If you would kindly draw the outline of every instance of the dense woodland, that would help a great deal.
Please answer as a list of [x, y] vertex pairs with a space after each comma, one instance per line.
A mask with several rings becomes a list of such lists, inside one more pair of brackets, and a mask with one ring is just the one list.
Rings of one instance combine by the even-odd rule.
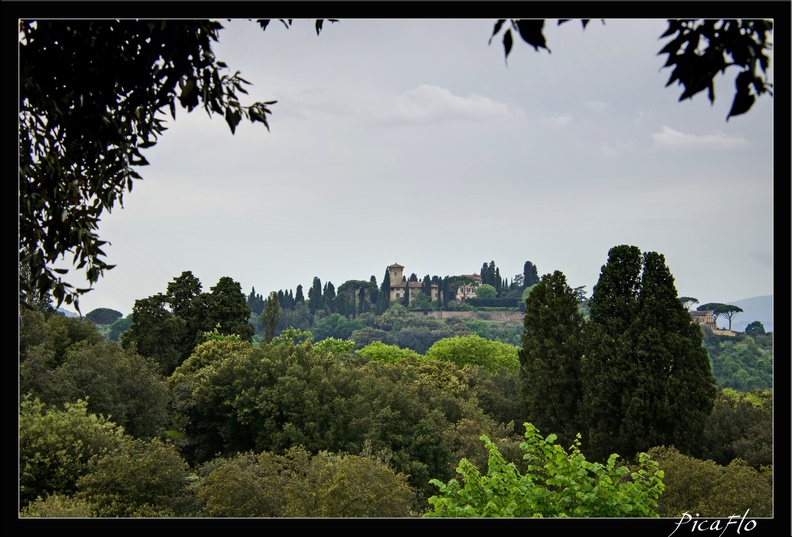
[[[694, 508], [703, 516], [725, 516], [750, 510], [752, 516], [772, 516], [772, 336], [753, 324], [749, 333], [727, 338], [693, 324], [661, 255], [622, 245], [612, 249], [590, 299], [557, 271], [538, 278], [532, 262], [514, 281], [500, 280], [494, 263], [482, 265], [482, 274], [500, 297], [520, 296], [523, 324], [489, 320], [494, 308], [414, 299], [413, 306], [380, 300], [390, 289], [371, 280], [349, 280], [337, 288], [316, 278], [307, 292], [244, 293], [238, 283], [224, 277], [206, 293], [190, 271], [175, 277], [161, 294], [137, 300], [131, 316], [100, 308], [80, 319], [61, 316], [47, 303], [22, 311], [20, 329], [20, 513], [26, 517], [276, 517], [563, 516], [678, 517]], [[477, 311], [476, 319], [434, 318], [424, 312], [437, 309]], [[461, 278], [434, 278], [451, 297]]]

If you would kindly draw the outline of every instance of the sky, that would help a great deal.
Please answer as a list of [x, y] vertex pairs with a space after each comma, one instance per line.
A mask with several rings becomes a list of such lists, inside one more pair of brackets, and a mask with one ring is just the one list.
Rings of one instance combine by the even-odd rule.
[[268, 125], [242, 123], [233, 135], [222, 117], [180, 109], [157, 145], [144, 153], [151, 165], [137, 169], [143, 177], [99, 226], [109, 264], [115, 264], [80, 301], [83, 314], [104, 306], [130, 315], [135, 301], [165, 291], [169, 281], [191, 270], [207, 292], [225, 275], [240, 283], [243, 294], [311, 288], [314, 276], [337, 287], [348, 280], [382, 280], [388, 264], [403, 264], [405, 274], [449, 276], [479, 272], [483, 263], [494, 261], [502, 276], [511, 280], [531, 260], [540, 276], [560, 270], [571, 287], [585, 286], [589, 297], [612, 246], [626, 244], [663, 254], [679, 293], [706, 302], [730, 302], [773, 293], [773, 97], [762, 96], [747, 114], [726, 120], [733, 96], [733, 74], [717, 78], [713, 105], [704, 93], [680, 103], [681, 86], [665, 86], [671, 71], [664, 68], [665, 20], [595, 19], [585, 29], [577, 22], [549, 23], [545, 32], [550, 53], [517, 40], [506, 62], [500, 36], [488, 43], [495, 19], [343, 19], [316, 33], [312, 20], [295, 19], [290, 29], [275, 21], [263, 32], [254, 21], [226, 20], [214, 53], [250, 83], [244, 103], [275, 100]]

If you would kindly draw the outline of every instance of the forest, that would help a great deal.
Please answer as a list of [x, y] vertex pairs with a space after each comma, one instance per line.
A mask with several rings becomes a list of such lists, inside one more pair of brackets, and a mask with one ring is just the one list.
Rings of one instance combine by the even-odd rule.
[[[772, 336], [754, 324], [743, 334], [726, 337], [694, 324], [661, 254], [623, 245], [612, 248], [590, 298], [557, 271], [539, 277], [532, 262], [512, 281], [501, 279], [494, 262], [482, 265], [482, 284], [493, 288], [495, 298], [519, 298], [522, 324], [491, 319], [497, 308], [449, 301], [465, 277], [422, 278], [441, 289], [437, 301], [426, 300], [431, 294], [390, 302], [387, 279], [349, 280], [337, 288], [316, 278], [308, 291], [272, 291], [266, 298], [224, 276], [208, 292], [190, 271], [173, 278], [162, 293], [137, 300], [130, 316], [99, 308], [78, 319], [59, 315], [47, 301], [21, 310], [19, 340], [19, 511], [21, 517], [681, 517], [686, 511], [712, 517], [746, 513], [756, 518], [773, 516]], [[434, 310], [475, 312], [475, 318], [429, 316]]]

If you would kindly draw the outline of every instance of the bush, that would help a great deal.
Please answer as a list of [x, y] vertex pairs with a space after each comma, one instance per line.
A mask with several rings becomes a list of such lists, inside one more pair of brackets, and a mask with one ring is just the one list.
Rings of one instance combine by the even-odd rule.
[[440, 489], [440, 494], [428, 498], [435, 510], [423, 515], [428, 517], [657, 517], [657, 500], [664, 491], [663, 474], [657, 463], [644, 453], [639, 453], [639, 467], [633, 472], [624, 464], [617, 465], [617, 454], [610, 455], [606, 465], [588, 462], [579, 450], [579, 437], [568, 453], [561, 446], [554, 444], [555, 434], [543, 439], [530, 423], [526, 423], [525, 441], [521, 446], [529, 463], [525, 475], [521, 474], [513, 463], [507, 463], [495, 445], [485, 436], [481, 437], [489, 451], [488, 472], [483, 476], [477, 468], [465, 459], [461, 459], [457, 472], [462, 476], [464, 486], [454, 479], [445, 484], [435, 478], [430, 482]]

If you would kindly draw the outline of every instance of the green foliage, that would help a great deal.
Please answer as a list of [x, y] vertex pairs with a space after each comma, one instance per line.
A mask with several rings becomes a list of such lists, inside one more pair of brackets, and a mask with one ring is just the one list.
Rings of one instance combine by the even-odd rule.
[[210, 295], [204, 295], [206, 304], [206, 325], [213, 327], [219, 325], [219, 331], [225, 335], [236, 334], [243, 340], [250, 341], [253, 335], [253, 328], [248, 321], [250, 312], [240, 284], [229, 277], [221, 277], [216, 285], [212, 287]]
[[710, 460], [702, 460], [681, 454], [676, 448], [659, 446], [650, 450], [647, 454], [657, 461], [665, 475], [665, 492], [658, 501], [658, 512], [661, 517], [679, 518], [686, 512], [695, 514], [697, 518], [727, 517], [748, 512], [750, 517], [772, 517], [773, 513], [772, 469], [766, 465], [756, 470], [740, 459], [734, 459], [726, 466], [720, 465]]
[[521, 300], [524, 304], [526, 300], [527, 300], [534, 288], [538, 281], [532, 285], [527, 286], [523, 291], [521, 296]]
[[482, 366], [466, 366], [465, 371], [468, 378], [468, 383], [481, 409], [497, 423], [510, 427], [522, 422], [525, 414], [523, 406], [520, 402], [520, 383], [518, 375], [503, 368], [493, 375]]
[[266, 304], [261, 315], [262, 323], [265, 327], [265, 332], [264, 341], [268, 343], [271, 342], [275, 335], [276, 329], [280, 320], [281, 314], [281, 310], [276, 292], [271, 292], [266, 301]]
[[531, 287], [536, 284], [540, 281], [537, 268], [532, 262], [526, 261], [524, 265], [523, 274], [523, 286], [527, 288]]
[[378, 342], [389, 345], [394, 345], [395, 339], [392, 332], [368, 326], [352, 331], [349, 339], [355, 342], [355, 348], [359, 350], [370, 344]]
[[460, 368], [470, 365], [482, 365], [491, 373], [497, 373], [502, 367], [511, 372], [515, 372], [519, 369], [518, 351], [517, 347], [494, 341], [489, 341], [476, 335], [447, 338], [435, 342], [425, 355], [425, 359], [453, 362]]
[[203, 342], [212, 341], [241, 341], [240, 335], [234, 334], [229, 334], [231, 335], [222, 334], [218, 331], [220, 327], [218, 323], [212, 331], [208, 331], [203, 333]]
[[86, 401], [82, 400], [72, 403], [66, 403], [63, 410], [47, 406], [38, 399], [25, 396], [21, 403], [19, 419], [19, 463], [20, 497], [23, 507], [38, 497], [44, 497], [54, 493], [69, 495], [75, 492], [78, 479], [92, 468], [96, 458], [112, 451], [120, 446], [124, 439], [123, 429], [105, 418], [88, 413]]
[[167, 409], [169, 399], [165, 382], [155, 369], [141, 356], [129, 351], [122, 351], [115, 342], [105, 342], [92, 345], [83, 345], [73, 351], [66, 363], [51, 369], [37, 357], [32, 356], [20, 366], [20, 387], [22, 392], [40, 398], [42, 402], [60, 407], [80, 399], [88, 400], [88, 412], [105, 416], [124, 428], [132, 436], [154, 437], [160, 434], [168, 420]]
[[342, 340], [330, 337], [317, 342], [313, 345], [315, 350], [320, 353], [326, 353], [338, 356], [349, 356], [354, 352], [355, 344], [353, 341]]
[[167, 376], [177, 367], [182, 360], [182, 344], [187, 337], [185, 332], [186, 324], [184, 320], [173, 315], [167, 308], [168, 302], [167, 297], [162, 294], [158, 294], [147, 298], [136, 300], [133, 307], [132, 320], [129, 328], [121, 337], [121, 344], [123, 348], [133, 350], [155, 363], [163, 375]]
[[101, 517], [169, 516], [180, 516], [189, 513], [193, 508], [188, 489], [189, 467], [179, 454], [175, 446], [156, 439], [147, 441], [135, 439], [126, 442], [117, 449], [99, 458], [93, 468], [79, 479], [76, 497], [90, 503]]
[[200, 281], [190, 271], [186, 271], [167, 285], [167, 294], [158, 294], [135, 302], [130, 329], [123, 334], [121, 341], [123, 348], [135, 348], [137, 352], [158, 363], [161, 373], [166, 376], [170, 375], [176, 367], [189, 357], [195, 347], [203, 341], [207, 333], [228, 336], [235, 335], [246, 341], [252, 341], [254, 327], [249, 323], [250, 311], [239, 283], [228, 277], [221, 277], [210, 293], [202, 293]]
[[745, 334], [752, 336], [762, 336], [766, 334], [765, 328], [761, 322], [757, 321], [753, 321], [746, 326], [745, 330]]
[[123, 317], [123, 313], [107, 308], [97, 308], [86, 314], [85, 318], [93, 323], [101, 325], [110, 325]]
[[431, 483], [439, 488], [439, 494], [428, 499], [435, 511], [424, 514], [425, 517], [657, 517], [657, 500], [664, 491], [663, 474], [657, 463], [644, 453], [640, 454], [638, 468], [632, 471], [627, 466], [618, 464], [616, 454], [611, 455], [605, 465], [589, 462], [579, 450], [580, 442], [576, 441], [568, 453], [561, 446], [554, 444], [556, 437], [552, 433], [544, 439], [530, 423], [526, 423], [525, 442], [521, 444], [528, 467], [523, 475], [513, 463], [507, 463], [494, 443], [486, 436], [481, 437], [488, 451], [488, 468], [485, 476], [465, 458], [461, 460], [457, 470], [463, 481], [462, 486], [456, 478], [446, 483], [432, 478]]
[[46, 315], [40, 312], [31, 310], [23, 312], [19, 334], [19, 352], [20, 362], [24, 362], [30, 352], [36, 347], [39, 354], [47, 354], [51, 367], [60, 365], [66, 362], [71, 352], [83, 345], [92, 345], [102, 342], [104, 338], [97, 331], [95, 326], [92, 322], [77, 318], [68, 317], [52, 313]]
[[55, 493], [43, 498], [39, 497], [21, 510], [20, 515], [22, 517], [59, 518], [86, 518], [96, 516], [94, 508], [86, 501], [63, 494]]
[[[495, 434], [497, 427], [480, 409], [473, 398], [464, 373], [451, 362], [419, 361], [409, 358], [393, 363], [362, 361], [324, 352], [310, 341], [294, 344], [289, 335], [281, 343], [243, 348], [225, 354], [217, 347], [216, 359], [198, 361], [198, 352], [176, 371], [170, 380], [171, 389], [186, 437], [182, 451], [191, 463], [205, 462], [218, 454], [225, 456], [250, 450], [282, 452], [291, 446], [301, 445], [314, 454], [321, 451], [359, 453], [369, 444], [372, 453], [382, 453], [394, 470], [409, 475], [410, 485], [417, 488], [422, 499], [428, 492], [430, 476], [452, 476], [452, 461], [462, 455], [459, 451], [482, 433]], [[231, 345], [231, 342], [209, 342], [204, 345]]]
[[370, 360], [387, 363], [393, 363], [401, 360], [408, 359], [418, 360], [422, 358], [419, 354], [409, 349], [403, 349], [395, 345], [386, 344], [380, 341], [375, 341], [356, 351], [356, 354], [364, 356]]
[[437, 330], [433, 330], [426, 326], [414, 326], [418, 323], [411, 323], [411, 325], [404, 327], [395, 334], [394, 339], [396, 345], [402, 348], [409, 349], [418, 354], [424, 354], [437, 342], [441, 340], [446, 336], [445, 332]]
[[131, 314], [116, 321], [110, 325], [108, 330], [106, 336], [110, 341], [120, 342], [122, 334], [129, 329], [131, 325], [132, 319]]
[[356, 320], [347, 318], [337, 313], [333, 313], [316, 322], [311, 330], [315, 340], [319, 341], [326, 338], [348, 339], [354, 331], [363, 328], [363, 324]]
[[379, 328], [395, 332], [399, 331], [404, 323], [406, 323], [409, 315], [406, 308], [401, 304], [393, 302], [384, 313], [377, 318], [377, 324]]
[[311, 332], [290, 327], [281, 332], [278, 336], [273, 339], [272, 344], [275, 345], [281, 345], [292, 346], [297, 345], [302, 342], [313, 342], [313, 337]]
[[267, 451], [256, 454], [247, 452], [219, 462], [201, 482], [198, 495], [205, 503], [208, 516], [218, 517], [408, 517], [413, 494], [403, 474], [397, 474], [380, 461], [360, 456], [322, 452], [312, 456], [304, 448], [294, 447], [279, 455]]
[[583, 397], [580, 413], [588, 428], [583, 435], [588, 454], [596, 460], [603, 460], [610, 452], [617, 452], [626, 458], [657, 445], [674, 445], [683, 452], [692, 453], [697, 449], [706, 420], [712, 409], [716, 391], [715, 380], [706, 351], [702, 346], [702, 334], [678, 299], [674, 281], [662, 255], [655, 252], [641, 253], [637, 247], [623, 245], [612, 248], [589, 303], [592, 318], [585, 325], [586, 353], [581, 362]]
[[741, 392], [769, 389], [773, 384], [773, 351], [772, 346], [765, 347], [762, 343], [769, 338], [765, 336], [748, 336], [740, 334], [732, 337], [714, 335], [708, 328], [704, 328], [705, 340], [704, 345], [708, 352], [712, 365], [712, 369], [719, 385], [725, 388], [731, 388]]
[[773, 419], [772, 394], [770, 390], [757, 391], [744, 394], [727, 388], [720, 390], [712, 412], [708, 418], [701, 441], [702, 447], [702, 457], [713, 461], [720, 465], [727, 465], [732, 461], [739, 458], [755, 468], [772, 465], [773, 459]]
[[476, 297], [479, 298], [486, 299], [497, 298], [497, 291], [494, 286], [484, 283], [476, 287]]
[[547, 273], [534, 288], [526, 302], [522, 343], [518, 355], [520, 363], [519, 376], [521, 383], [521, 400], [525, 413], [525, 417], [538, 427], [556, 434], [564, 445], [571, 443], [579, 431], [578, 414], [582, 396], [582, 387], [580, 375], [580, 363], [585, 350], [583, 338], [583, 321], [578, 311], [578, 300], [575, 292], [567, 285], [565, 276], [558, 270], [551, 275]]

